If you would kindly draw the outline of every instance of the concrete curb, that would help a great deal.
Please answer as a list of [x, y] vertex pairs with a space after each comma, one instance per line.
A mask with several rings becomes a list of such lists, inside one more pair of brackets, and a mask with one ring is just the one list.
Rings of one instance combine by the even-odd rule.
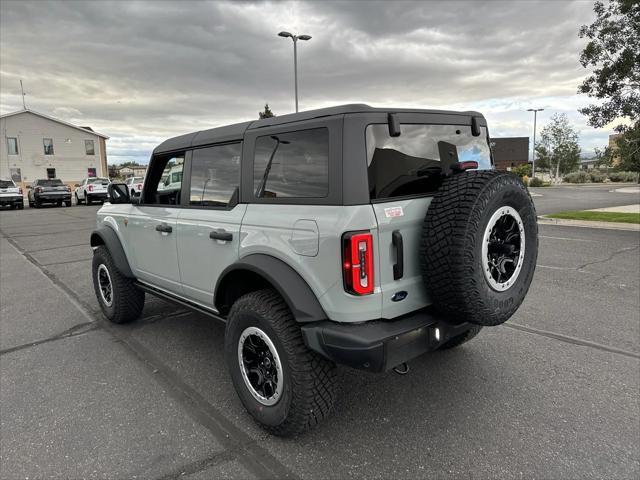
[[538, 216], [538, 224], [547, 225], [552, 225], [576, 227], [605, 229], [612, 230], [619, 230], [640, 232], [640, 224], [634, 224], [615, 222], [589, 221], [583, 220], [576, 220], [564, 219], [550, 218], [543, 216]]

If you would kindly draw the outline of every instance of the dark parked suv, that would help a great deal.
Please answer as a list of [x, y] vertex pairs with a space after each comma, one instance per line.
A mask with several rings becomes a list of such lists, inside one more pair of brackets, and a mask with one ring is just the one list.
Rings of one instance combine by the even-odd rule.
[[71, 206], [71, 191], [70, 187], [66, 185], [59, 179], [38, 179], [33, 182], [29, 188], [28, 198], [29, 206], [38, 208], [44, 204], [55, 204], [58, 206], [62, 206], [63, 202], [66, 206]]

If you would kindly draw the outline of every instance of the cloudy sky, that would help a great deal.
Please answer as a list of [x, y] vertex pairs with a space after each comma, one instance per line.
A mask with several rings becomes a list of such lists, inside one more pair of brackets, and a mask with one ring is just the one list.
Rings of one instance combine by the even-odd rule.
[[590, 100], [575, 93], [586, 73], [577, 60], [585, 41], [578, 38], [579, 25], [593, 21], [592, 1], [366, 2], [187, 2], [61, 1], [53, 3], [3, 0], [0, 6], [0, 113], [21, 109], [20, 78], [24, 81], [27, 107], [79, 125], [88, 125], [112, 138], [108, 142], [109, 163], [131, 160], [146, 162], [153, 147], [169, 136], [255, 118], [266, 101], [277, 115], [294, 111], [292, 41], [275, 35], [282, 30], [311, 35], [313, 40], [299, 43], [300, 109], [304, 110], [344, 103], [366, 103], [373, 106], [474, 109], [487, 115], [492, 136], [526, 136], [532, 133], [532, 115], [526, 108], [544, 108], [538, 123], [543, 126], [554, 112], [566, 112], [579, 131], [584, 152], [605, 144], [610, 130], [590, 128], [577, 110]]

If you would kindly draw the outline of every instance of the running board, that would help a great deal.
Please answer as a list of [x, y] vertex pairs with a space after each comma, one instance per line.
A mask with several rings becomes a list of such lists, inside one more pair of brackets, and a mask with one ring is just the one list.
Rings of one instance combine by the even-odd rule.
[[181, 297], [179, 297], [165, 291], [144, 283], [136, 281], [135, 286], [140, 289], [155, 296], [165, 300], [188, 308], [199, 313], [201, 313], [224, 323], [226, 323], [226, 319], [222, 317], [212, 310], [190, 301]]

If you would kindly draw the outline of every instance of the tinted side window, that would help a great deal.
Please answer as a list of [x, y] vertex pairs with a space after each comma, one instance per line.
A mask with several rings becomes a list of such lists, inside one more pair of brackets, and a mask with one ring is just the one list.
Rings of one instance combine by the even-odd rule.
[[241, 144], [235, 144], [223, 145], [194, 150], [191, 163], [190, 199], [189, 204], [195, 206], [227, 206], [239, 184], [240, 168]]
[[[149, 174], [144, 181], [144, 196], [143, 203], [149, 205], [179, 205], [180, 201], [181, 184], [163, 181], [167, 174], [176, 173], [182, 173], [184, 162], [184, 153], [159, 157], [154, 157], [152, 164], [152, 168], [149, 169]], [[132, 186], [136, 183], [137, 177], [132, 179]]]
[[268, 198], [280, 198], [284, 197], [303, 198], [322, 198], [328, 196], [329, 133], [327, 127], [267, 136], [257, 138], [255, 147], [254, 168], [254, 192], [257, 197]]

